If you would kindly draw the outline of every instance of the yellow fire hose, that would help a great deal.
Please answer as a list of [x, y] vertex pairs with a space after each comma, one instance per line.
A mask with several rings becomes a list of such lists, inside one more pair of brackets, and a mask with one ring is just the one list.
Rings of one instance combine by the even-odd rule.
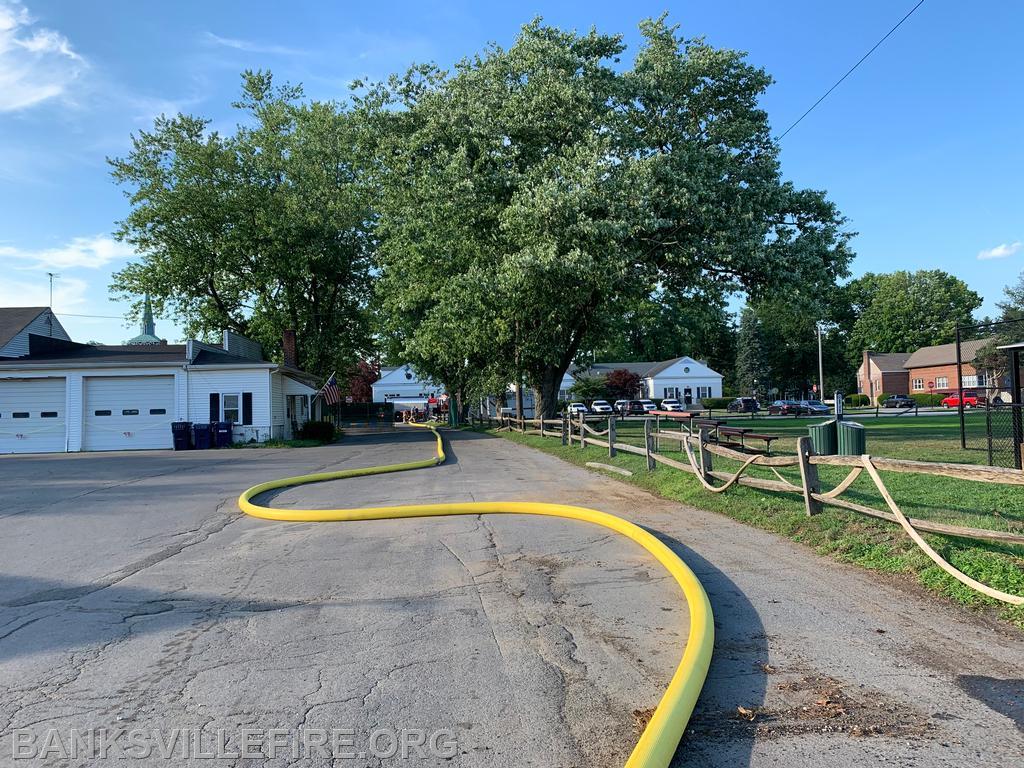
[[714, 632], [711, 606], [701, 583], [691, 570], [672, 550], [653, 535], [632, 522], [597, 510], [567, 505], [533, 502], [471, 502], [411, 505], [357, 509], [276, 509], [255, 504], [251, 499], [267, 491], [315, 482], [388, 473], [440, 465], [446, 460], [441, 436], [433, 426], [426, 425], [436, 438], [436, 457], [425, 460], [374, 467], [320, 473], [284, 478], [259, 484], [244, 491], [238, 499], [239, 509], [252, 516], [277, 521], [305, 522], [351, 521], [459, 515], [503, 514], [523, 514], [559, 517], [597, 524], [628, 537], [639, 544], [658, 560], [673, 577], [682, 590], [689, 608], [689, 633], [681, 661], [647, 726], [641, 735], [626, 764], [626, 768], [667, 768], [688, 722], [704, 682], [712, 655]]

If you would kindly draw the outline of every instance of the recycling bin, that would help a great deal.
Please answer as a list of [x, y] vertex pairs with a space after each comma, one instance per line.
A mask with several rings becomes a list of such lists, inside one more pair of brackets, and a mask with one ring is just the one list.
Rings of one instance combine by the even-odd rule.
[[214, 433], [214, 445], [218, 448], [227, 447], [231, 445], [233, 441], [232, 428], [233, 430], [233, 423], [229, 421], [217, 422], [212, 425]]
[[192, 425], [193, 439], [193, 444], [196, 450], [210, 449], [211, 445], [211, 425], [206, 423], [197, 423]]
[[175, 451], [187, 450], [191, 448], [191, 438], [192, 422], [173, 422], [171, 425], [173, 441], [173, 446]]
[[813, 425], [808, 428], [812, 448], [815, 454], [820, 455], [835, 455], [837, 452], [837, 421], [833, 419], [817, 425]]
[[861, 423], [847, 421], [838, 422], [837, 446], [839, 455], [854, 456], [859, 456], [866, 453], [866, 431]]

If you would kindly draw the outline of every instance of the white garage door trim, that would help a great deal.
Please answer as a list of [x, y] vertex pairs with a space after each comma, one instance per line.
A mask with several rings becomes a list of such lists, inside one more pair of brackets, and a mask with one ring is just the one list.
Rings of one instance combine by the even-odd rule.
[[170, 425], [174, 417], [174, 375], [142, 376], [87, 377], [83, 379], [84, 418], [83, 423], [83, 451], [161, 449], [174, 447]]
[[47, 378], [9, 379], [0, 380], [0, 453], [31, 453], [62, 452], [66, 451], [66, 380], [62, 377]]

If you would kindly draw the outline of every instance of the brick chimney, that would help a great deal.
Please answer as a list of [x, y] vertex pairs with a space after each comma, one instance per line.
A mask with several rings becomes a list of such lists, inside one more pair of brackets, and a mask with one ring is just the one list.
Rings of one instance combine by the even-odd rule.
[[298, 368], [297, 352], [296, 333], [295, 329], [287, 329], [283, 331], [282, 338], [283, 362], [286, 367]]

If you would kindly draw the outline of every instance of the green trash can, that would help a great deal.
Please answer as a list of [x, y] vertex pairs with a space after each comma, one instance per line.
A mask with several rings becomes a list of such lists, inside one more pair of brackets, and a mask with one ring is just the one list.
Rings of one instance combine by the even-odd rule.
[[862, 424], [849, 421], [840, 421], [838, 425], [838, 454], [848, 456], [859, 456], [866, 453], [866, 432]]
[[836, 420], [833, 419], [817, 425], [813, 425], [808, 428], [812, 448], [815, 454], [820, 455], [835, 455], [837, 452], [837, 441]]

